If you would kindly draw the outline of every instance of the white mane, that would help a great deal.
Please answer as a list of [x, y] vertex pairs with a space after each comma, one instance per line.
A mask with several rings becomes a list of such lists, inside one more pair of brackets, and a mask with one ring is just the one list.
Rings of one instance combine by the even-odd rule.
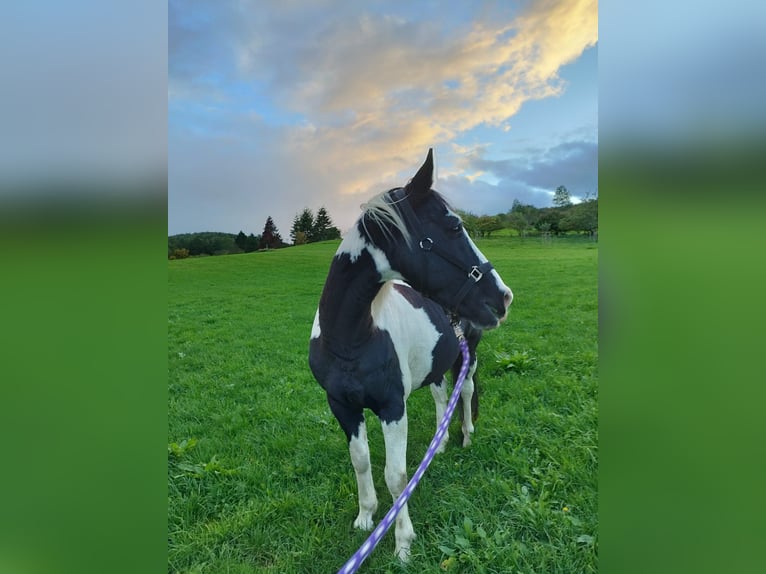
[[407, 201], [406, 196], [402, 194], [402, 199], [394, 201], [388, 191], [377, 195], [361, 206], [363, 211], [361, 218], [362, 224], [367, 232], [365, 219], [367, 218], [378, 225], [384, 234], [388, 237], [394, 239], [394, 230], [399, 232], [404, 238], [407, 244], [411, 244], [412, 239], [410, 231], [408, 230], [405, 222], [396, 206], [399, 201]]

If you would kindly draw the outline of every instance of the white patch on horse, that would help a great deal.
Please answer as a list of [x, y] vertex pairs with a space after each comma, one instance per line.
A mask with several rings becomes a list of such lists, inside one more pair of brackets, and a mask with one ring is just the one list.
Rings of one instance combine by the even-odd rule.
[[318, 339], [321, 335], [321, 331], [319, 321], [319, 310], [317, 309], [314, 320], [311, 333], [311, 339]]
[[367, 250], [373, 260], [377, 270], [381, 275], [381, 280], [385, 281], [393, 279], [401, 279], [401, 275], [397, 272], [391, 269], [390, 262], [383, 251], [370, 243], [359, 231], [358, 227], [354, 227], [346, 234], [335, 255], [348, 254], [352, 263], [356, 261], [363, 251]]
[[345, 253], [349, 255], [352, 263], [356, 261], [368, 244], [367, 240], [360, 233], [357, 226], [353, 226], [345, 235], [336, 253], [337, 256]]
[[[406, 298], [393, 287], [397, 284], [407, 285], [404, 281], [394, 280], [385, 283], [372, 302], [371, 310], [374, 326], [389, 333], [396, 352], [402, 376], [405, 402], [412, 390], [417, 389], [431, 370], [434, 349], [441, 335], [437, 330], [423, 308], [414, 308]], [[413, 388], [413, 381], [417, 386]]]
[[382, 281], [398, 280], [402, 279], [401, 275], [396, 271], [392, 269], [389, 261], [384, 252], [371, 244], [368, 244], [367, 249], [374, 261], [377, 271], [380, 273]]

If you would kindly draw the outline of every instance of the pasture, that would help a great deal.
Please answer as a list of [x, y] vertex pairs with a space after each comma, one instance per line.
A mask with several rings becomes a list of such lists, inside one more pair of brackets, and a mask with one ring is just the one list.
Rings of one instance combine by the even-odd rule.
[[[368, 535], [351, 527], [357, 513], [356, 484], [345, 438], [307, 364], [308, 342], [315, 311], [331, 259], [339, 242], [332, 241], [257, 253], [169, 261], [168, 362], [169, 369], [168, 438], [168, 572], [201, 573], [334, 573]], [[478, 350], [480, 409], [472, 446], [462, 450], [459, 422], [453, 418], [447, 452], [437, 456], [410, 501], [410, 512], [417, 534], [409, 566], [403, 566], [393, 554], [393, 531], [389, 532], [359, 572], [403, 572], [570, 573], [597, 572], [597, 448], [597, 362], [598, 356], [597, 243], [580, 239], [541, 240], [500, 237], [476, 241], [515, 294], [509, 320], [498, 330], [487, 332]], [[408, 473], [413, 473], [435, 431], [434, 403], [429, 390], [414, 391], [408, 402], [409, 424]], [[376, 524], [392, 503], [383, 478], [384, 452], [380, 423], [372, 413], [366, 413], [373, 475], [380, 506], [375, 516]]]

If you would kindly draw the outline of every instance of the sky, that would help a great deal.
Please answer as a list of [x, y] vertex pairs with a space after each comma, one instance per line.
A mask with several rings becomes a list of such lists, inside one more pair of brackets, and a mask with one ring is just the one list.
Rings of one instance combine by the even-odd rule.
[[435, 149], [435, 187], [456, 207], [479, 215], [507, 212], [515, 199], [538, 206], [551, 206], [554, 189], [564, 184], [575, 200], [598, 193], [598, 9], [596, 0], [446, 3], [433, 1], [344, 2], [337, 0], [223, 1], [198, 2], [169, 0], [168, 17], [168, 234], [202, 231], [261, 233], [267, 216], [271, 216], [286, 241], [294, 218], [306, 206], [314, 212], [323, 205], [342, 232], [358, 218], [361, 204], [376, 193], [405, 184], [423, 162], [429, 147]]

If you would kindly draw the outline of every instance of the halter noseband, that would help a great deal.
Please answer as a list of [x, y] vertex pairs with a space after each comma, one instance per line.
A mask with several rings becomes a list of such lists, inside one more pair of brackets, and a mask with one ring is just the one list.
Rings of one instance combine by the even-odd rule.
[[[457, 317], [457, 308], [473, 286], [477, 284], [485, 274], [493, 270], [493, 265], [488, 261], [469, 268], [459, 261], [447, 250], [437, 243], [430, 237], [426, 235], [418, 241], [418, 246], [423, 253], [424, 283], [418, 287], [420, 292], [429, 297], [428, 286], [428, 269], [429, 253], [435, 254], [467, 274], [466, 281], [447, 306], [448, 311]], [[388, 192], [392, 203], [398, 206], [409, 228], [414, 231], [423, 227], [407, 198], [404, 188], [395, 188]]]

